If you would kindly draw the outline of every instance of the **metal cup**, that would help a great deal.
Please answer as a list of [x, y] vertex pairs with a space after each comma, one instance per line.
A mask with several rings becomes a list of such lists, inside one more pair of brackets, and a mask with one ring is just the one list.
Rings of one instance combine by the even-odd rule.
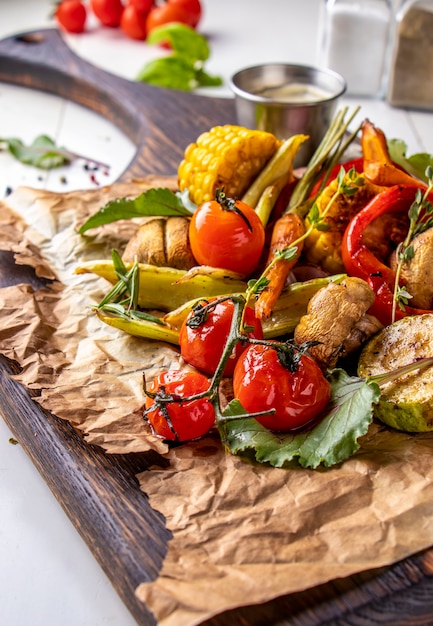
[[295, 162], [296, 168], [307, 164], [323, 137], [334, 115], [338, 101], [346, 90], [346, 83], [343, 77], [333, 71], [309, 66], [279, 63], [258, 65], [240, 70], [231, 77], [230, 86], [235, 96], [235, 103], [238, 122], [241, 126], [271, 132], [283, 140], [295, 134], [305, 134], [310, 137], [299, 149]]

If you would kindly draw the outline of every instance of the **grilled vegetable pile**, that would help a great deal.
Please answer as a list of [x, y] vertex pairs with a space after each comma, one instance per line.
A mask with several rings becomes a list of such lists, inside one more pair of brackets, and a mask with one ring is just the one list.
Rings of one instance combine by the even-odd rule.
[[[308, 136], [298, 134], [281, 143], [271, 134], [228, 125], [212, 128], [187, 147], [178, 171], [178, 189], [151, 189], [137, 198], [112, 201], [80, 227], [82, 234], [114, 220], [142, 217], [136, 234], [123, 251], [113, 251], [112, 260], [92, 261], [77, 268], [76, 273], [92, 272], [106, 278], [113, 286], [94, 310], [102, 322], [131, 334], [155, 341], [167, 341], [179, 347], [179, 371], [164, 373], [145, 387], [145, 416], [156, 435], [175, 442], [198, 438], [216, 425], [225, 447], [234, 454], [253, 450], [256, 460], [283, 467], [295, 458], [303, 466], [332, 465], [342, 461], [359, 449], [358, 439], [366, 433], [374, 415], [395, 428], [415, 431], [432, 429], [433, 392], [414, 402], [419, 419], [406, 409], [407, 395], [389, 395], [389, 385], [405, 386], [405, 381], [423, 371], [428, 377], [433, 358], [427, 349], [414, 356], [408, 349], [388, 372], [368, 368], [377, 340], [401, 318], [426, 320], [404, 326], [407, 342], [416, 328], [417, 338], [427, 332], [433, 319], [432, 208], [433, 169], [429, 165], [419, 178], [393, 161], [384, 134], [367, 120], [360, 126], [362, 157], [344, 162], [344, 152], [358, 133], [358, 129], [346, 140], [348, 127], [357, 111], [347, 118], [347, 109], [339, 112], [307, 168], [301, 175], [293, 170], [294, 156]], [[405, 399], [396, 419], [389, 419], [391, 401], [398, 407], [400, 397]]]

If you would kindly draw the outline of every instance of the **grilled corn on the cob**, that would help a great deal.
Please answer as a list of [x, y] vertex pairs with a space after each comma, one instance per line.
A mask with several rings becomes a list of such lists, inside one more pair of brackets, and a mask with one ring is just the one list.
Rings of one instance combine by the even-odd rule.
[[179, 187], [181, 191], [188, 189], [191, 200], [197, 205], [215, 198], [215, 189], [224, 187], [225, 192], [228, 197], [240, 198], [270, 158], [274, 155], [281, 143], [273, 134], [267, 132], [247, 129], [243, 127], [231, 125], [214, 127], [199, 136], [195, 143], [190, 144], [185, 151], [184, 158], [178, 167], [178, 177]]

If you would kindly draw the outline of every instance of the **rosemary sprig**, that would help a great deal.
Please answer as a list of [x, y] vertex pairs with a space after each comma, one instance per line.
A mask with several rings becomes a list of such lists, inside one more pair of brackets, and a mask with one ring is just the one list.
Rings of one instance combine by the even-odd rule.
[[95, 308], [98, 310], [107, 312], [126, 320], [146, 320], [160, 325], [164, 325], [161, 319], [138, 309], [139, 281], [139, 267], [136, 260], [132, 266], [128, 271], [126, 267], [117, 251], [113, 250], [112, 255], [113, 264], [118, 280], [118, 281], [99, 303]]

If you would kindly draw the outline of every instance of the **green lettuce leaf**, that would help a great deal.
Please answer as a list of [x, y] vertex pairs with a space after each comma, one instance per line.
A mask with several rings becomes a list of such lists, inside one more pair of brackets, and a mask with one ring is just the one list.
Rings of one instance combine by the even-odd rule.
[[310, 430], [297, 434], [273, 433], [259, 424], [255, 418], [241, 418], [245, 411], [236, 399], [231, 402], [223, 413], [225, 420], [220, 420], [219, 429], [222, 441], [231, 453], [236, 454], [252, 451], [257, 462], [268, 463], [275, 467], [283, 467], [295, 460], [304, 468], [317, 468], [320, 464], [329, 467], [342, 462], [354, 454], [359, 448], [358, 438], [366, 434], [373, 418], [373, 408], [380, 395], [380, 390], [378, 384], [361, 378], [349, 376], [344, 370], [334, 369], [329, 376], [332, 392], [329, 410], [320, 422]]
[[191, 215], [191, 211], [186, 208], [180, 196], [166, 188], [148, 189], [147, 191], [134, 198], [122, 198], [113, 200], [109, 202], [93, 215], [79, 228], [78, 233], [82, 234], [88, 230], [97, 227], [122, 219], [127, 219], [150, 216], [187, 216]]

